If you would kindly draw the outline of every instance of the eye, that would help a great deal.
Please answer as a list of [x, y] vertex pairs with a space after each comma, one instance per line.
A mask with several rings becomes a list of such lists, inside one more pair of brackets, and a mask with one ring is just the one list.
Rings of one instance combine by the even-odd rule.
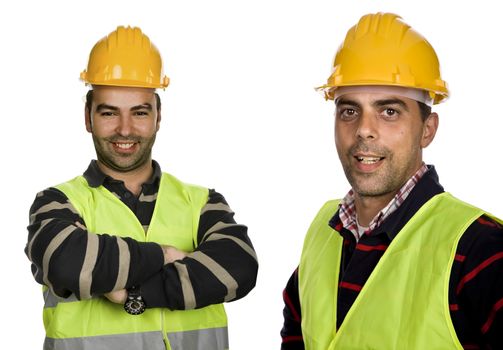
[[116, 115], [116, 113], [112, 111], [104, 111], [100, 113], [100, 116], [107, 117], [112, 117], [112, 116]]
[[144, 117], [149, 115], [150, 114], [146, 111], [136, 111], [134, 114], [135, 116]]
[[382, 115], [385, 119], [397, 119], [400, 113], [399, 111], [393, 108], [387, 108], [383, 110]]
[[351, 120], [357, 117], [357, 112], [355, 109], [351, 108], [343, 108], [338, 112], [340, 119], [345, 120]]

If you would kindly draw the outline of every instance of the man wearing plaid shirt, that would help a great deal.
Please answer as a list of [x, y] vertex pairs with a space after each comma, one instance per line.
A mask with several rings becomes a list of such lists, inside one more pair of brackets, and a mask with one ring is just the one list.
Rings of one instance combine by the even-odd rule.
[[503, 349], [503, 230], [499, 219], [456, 198], [444, 191], [434, 167], [423, 162], [422, 150], [434, 140], [440, 116], [432, 111], [432, 106], [444, 100], [448, 95], [446, 83], [441, 79], [437, 55], [429, 43], [396, 15], [377, 13], [362, 17], [357, 25], [350, 29], [335, 58], [333, 72], [324, 86], [320, 87], [326, 98], [335, 101], [335, 143], [340, 160], [351, 189], [343, 199], [328, 201], [320, 210], [307, 233], [299, 266], [292, 275], [284, 291], [284, 323], [281, 332], [283, 350], [292, 349]]

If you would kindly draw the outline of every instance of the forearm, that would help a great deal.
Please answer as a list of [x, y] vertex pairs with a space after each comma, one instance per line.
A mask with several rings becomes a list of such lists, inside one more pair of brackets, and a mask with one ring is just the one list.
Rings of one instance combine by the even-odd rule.
[[206, 206], [202, 209], [199, 228], [199, 245], [195, 251], [189, 253], [185, 258], [165, 265], [161, 272], [156, 275], [142, 285], [142, 292], [148, 307], [167, 307], [171, 309], [191, 309], [228, 301], [236, 300], [246, 295], [255, 285], [258, 266], [255, 252], [247, 234], [247, 227], [237, 224], [233, 218], [233, 214], [222, 195], [212, 192]]
[[205, 245], [207, 249], [197, 250], [192, 253], [188, 254], [186, 258], [165, 265], [161, 272], [151, 278], [142, 285], [142, 293], [149, 307], [164, 307], [181, 310], [198, 308], [213, 304], [240, 299], [247, 294], [254, 287], [257, 270], [257, 264], [255, 259], [248, 255], [240, 254], [232, 254], [228, 257], [215, 256], [215, 250], [230, 251], [237, 248], [228, 242], [221, 242], [217, 244]]
[[298, 270], [296, 270], [291, 276], [283, 292], [283, 299], [285, 304], [283, 312], [284, 319], [284, 323], [280, 333], [282, 338], [281, 349], [284, 350], [303, 350], [304, 348], [301, 325], [301, 315], [299, 294], [298, 287]]
[[[460, 240], [451, 272], [449, 301], [451, 306], [450, 311], [454, 326], [461, 343], [468, 348], [474, 344], [480, 345], [484, 348], [503, 349], [503, 337], [501, 333], [503, 328], [503, 225], [488, 217], [484, 216], [472, 223]], [[471, 322], [466, 322], [467, 318]]]
[[161, 269], [163, 264], [163, 255], [160, 246], [154, 243], [140, 243], [128, 238], [123, 238], [102, 234], [88, 232], [82, 219], [64, 195], [55, 189], [50, 189], [41, 193], [36, 199], [31, 209], [28, 242], [25, 251], [32, 264], [32, 270], [37, 281], [50, 287], [57, 295], [66, 297], [73, 293], [80, 299], [85, 299], [97, 294], [101, 294], [141, 283]]

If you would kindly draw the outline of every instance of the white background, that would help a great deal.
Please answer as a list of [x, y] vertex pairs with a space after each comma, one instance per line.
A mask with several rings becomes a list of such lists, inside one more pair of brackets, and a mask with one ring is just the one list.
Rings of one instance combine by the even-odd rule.
[[138, 25], [160, 49], [172, 84], [161, 95], [163, 102], [163, 118], [153, 155], [165, 169], [186, 181], [215, 188], [226, 196], [239, 222], [247, 224], [260, 260], [260, 268], [257, 286], [245, 299], [227, 305], [230, 324], [231, 348], [236, 349], [279, 349], [282, 320], [282, 289], [297, 264], [305, 231], [321, 204], [327, 199], [343, 196], [348, 189], [333, 143], [333, 106], [312, 89], [324, 83], [329, 74], [333, 57], [347, 30], [364, 14], [379, 11], [395, 12], [430, 41], [440, 58], [444, 78], [449, 84], [452, 94], [450, 100], [434, 109], [440, 114], [441, 121], [436, 140], [425, 152], [425, 161], [435, 164], [445, 188], [461, 198], [503, 217], [501, 176], [503, 115], [500, 89], [503, 78], [502, 24], [496, 1], [381, 1], [377, 0], [333, 1], [202, 1], [27, 1], [19, 0], [0, 4], [0, 66], [2, 158], [1, 178], [3, 198], [0, 211], [2, 227], [0, 300], [2, 343], [13, 349], [40, 349], [43, 340], [42, 299], [39, 286], [32, 280], [29, 263], [23, 252], [27, 236], [28, 211], [36, 192], [82, 173], [94, 154], [91, 138], [84, 129], [83, 100], [86, 89], [78, 79], [80, 71], [85, 68], [89, 51], [96, 41], [120, 25]]

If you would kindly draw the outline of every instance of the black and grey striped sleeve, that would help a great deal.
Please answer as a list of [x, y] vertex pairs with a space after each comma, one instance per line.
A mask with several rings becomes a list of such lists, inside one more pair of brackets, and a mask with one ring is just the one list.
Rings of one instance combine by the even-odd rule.
[[49, 287], [56, 294], [62, 297], [67, 297], [73, 293], [80, 299], [87, 299], [95, 295], [104, 293], [138, 284], [158, 272], [162, 268], [164, 261], [162, 250], [158, 244], [138, 242], [129, 238], [122, 238], [104, 234], [97, 234], [88, 231], [82, 218], [64, 194], [55, 188], [50, 188], [38, 193], [30, 210], [30, 222], [28, 228], [28, 239], [25, 252], [32, 264], [32, 272], [36, 281]]
[[199, 308], [212, 304], [236, 300], [243, 297], [251, 291], [255, 286], [258, 267], [257, 257], [247, 233], [247, 227], [236, 223], [234, 219], [234, 213], [230, 208], [223, 196], [217, 192], [210, 190], [208, 202], [202, 209], [198, 231], [199, 246], [184, 259], [166, 265], [161, 273], [157, 274], [141, 286], [142, 294], [148, 307], [166, 307], [179, 310]]

